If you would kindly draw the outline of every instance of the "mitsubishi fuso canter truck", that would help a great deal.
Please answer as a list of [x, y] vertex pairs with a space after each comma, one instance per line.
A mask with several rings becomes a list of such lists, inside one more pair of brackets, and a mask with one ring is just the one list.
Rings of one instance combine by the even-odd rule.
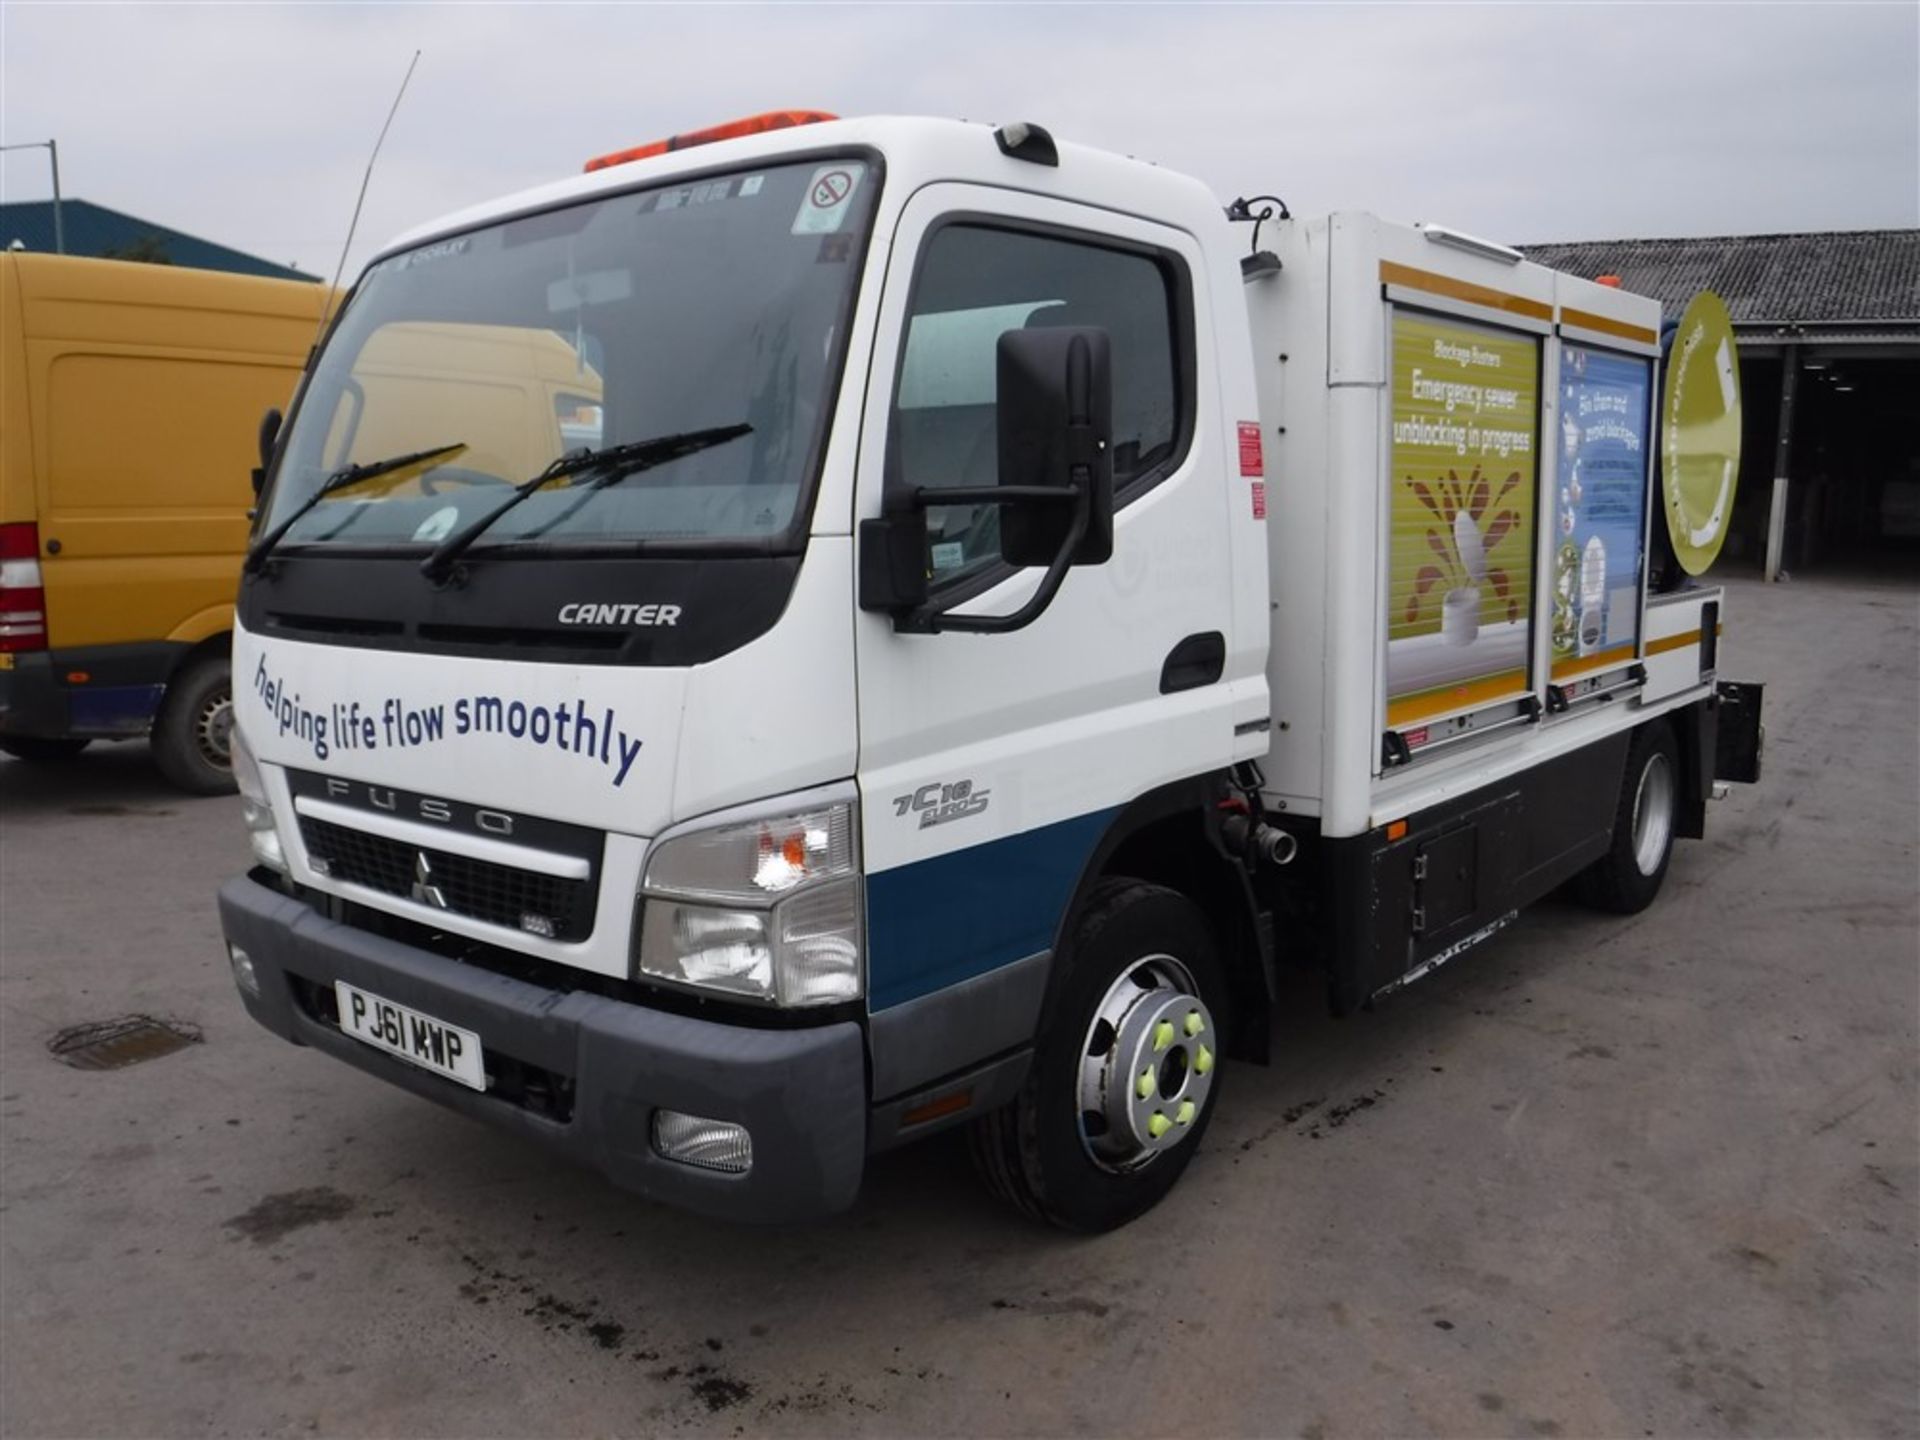
[[284, 426], [262, 426], [266, 483], [239, 592], [233, 656], [237, 774], [255, 867], [219, 892], [228, 956], [246, 1008], [272, 1032], [529, 1138], [645, 1196], [736, 1220], [811, 1218], [851, 1204], [870, 1153], [965, 1124], [989, 1186], [1039, 1219], [1099, 1231], [1140, 1216], [1176, 1183], [1220, 1102], [1224, 1061], [1265, 1059], [1279, 967], [1312, 967], [1337, 1013], [1362, 1009], [1500, 930], [1524, 905], [1564, 885], [1615, 912], [1644, 908], [1725, 781], [1758, 778], [1761, 690], [1717, 679], [1724, 592], [1698, 582], [1730, 514], [1739, 434], [1738, 376], [1724, 311], [1704, 296], [1669, 328], [1656, 302], [1548, 269], [1466, 233], [1347, 214], [1298, 220], [1267, 199], [1222, 206], [1197, 180], [1016, 126], [778, 112], [594, 159], [585, 174], [457, 214], [397, 239], [361, 275], [308, 368]]

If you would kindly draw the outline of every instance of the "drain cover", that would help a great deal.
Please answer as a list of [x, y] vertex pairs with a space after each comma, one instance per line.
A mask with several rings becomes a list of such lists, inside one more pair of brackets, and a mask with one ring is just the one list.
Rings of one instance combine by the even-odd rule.
[[202, 1041], [200, 1028], [180, 1021], [165, 1021], [141, 1014], [74, 1026], [62, 1030], [47, 1043], [52, 1054], [64, 1063], [83, 1070], [112, 1070], [158, 1058]]

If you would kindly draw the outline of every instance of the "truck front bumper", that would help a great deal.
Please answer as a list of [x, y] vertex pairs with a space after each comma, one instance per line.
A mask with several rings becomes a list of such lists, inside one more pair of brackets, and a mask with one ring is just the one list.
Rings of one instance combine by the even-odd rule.
[[[223, 886], [218, 905], [227, 942], [246, 953], [258, 982], [258, 995], [241, 992], [248, 1011], [267, 1029], [475, 1118], [539, 1141], [626, 1189], [674, 1205], [732, 1220], [769, 1222], [815, 1218], [844, 1209], [859, 1190], [868, 1138], [863, 1032], [851, 1020], [802, 1029], [757, 1029], [676, 1015], [581, 991], [553, 990], [478, 968], [339, 922], [248, 876]], [[335, 979], [477, 1033], [497, 1082], [481, 1093], [407, 1063], [341, 1032], [331, 1010]], [[653, 1113], [661, 1108], [744, 1126], [751, 1138], [751, 1167], [743, 1174], [724, 1174], [665, 1159], [652, 1148]]]

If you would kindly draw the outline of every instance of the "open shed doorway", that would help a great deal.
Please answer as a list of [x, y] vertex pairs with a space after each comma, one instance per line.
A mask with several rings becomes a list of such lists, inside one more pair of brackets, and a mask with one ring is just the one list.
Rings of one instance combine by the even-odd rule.
[[[1787, 472], [1789, 479], [1781, 567], [1785, 575], [1899, 571], [1920, 575], [1920, 352], [1919, 346], [1833, 350], [1807, 346], [1799, 354]], [[1741, 365], [1745, 413], [1741, 488], [1724, 556], [1728, 568], [1758, 574], [1763, 570], [1779, 434], [1783, 353], [1744, 357]]]

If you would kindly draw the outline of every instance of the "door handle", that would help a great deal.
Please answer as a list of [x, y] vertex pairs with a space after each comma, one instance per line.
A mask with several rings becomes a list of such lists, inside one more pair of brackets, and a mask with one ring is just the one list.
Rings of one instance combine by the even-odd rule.
[[1160, 693], [1169, 694], [1213, 684], [1223, 675], [1226, 650], [1224, 637], [1219, 631], [1192, 634], [1176, 644], [1166, 657], [1160, 677]]

